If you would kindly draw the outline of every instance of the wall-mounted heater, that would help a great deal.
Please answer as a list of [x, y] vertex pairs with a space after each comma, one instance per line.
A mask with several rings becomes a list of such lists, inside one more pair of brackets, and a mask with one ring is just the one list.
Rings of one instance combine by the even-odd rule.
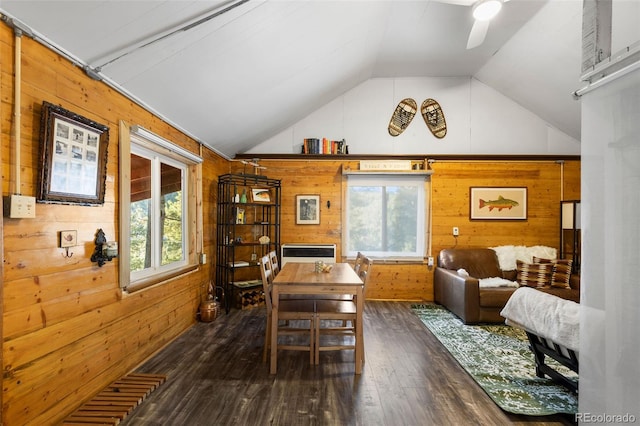
[[295, 262], [312, 263], [316, 261], [322, 261], [326, 263], [336, 263], [336, 244], [283, 244], [281, 247], [281, 266], [284, 266], [288, 262]]

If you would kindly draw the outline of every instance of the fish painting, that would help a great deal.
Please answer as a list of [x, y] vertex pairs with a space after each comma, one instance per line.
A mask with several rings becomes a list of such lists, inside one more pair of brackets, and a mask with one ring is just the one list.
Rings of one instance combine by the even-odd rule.
[[486, 206], [491, 211], [494, 209], [498, 209], [499, 212], [503, 209], [511, 209], [519, 204], [518, 202], [510, 199], [506, 199], [502, 196], [499, 196], [497, 200], [491, 200], [487, 201], [480, 199], [479, 202], [479, 208], [481, 209]]

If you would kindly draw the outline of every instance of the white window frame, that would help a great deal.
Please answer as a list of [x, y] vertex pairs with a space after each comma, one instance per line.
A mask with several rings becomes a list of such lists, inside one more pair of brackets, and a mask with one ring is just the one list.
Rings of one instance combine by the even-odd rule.
[[[139, 145], [137, 137], [132, 136], [132, 142], [130, 153], [148, 159], [151, 163], [151, 215], [151, 263], [150, 267], [137, 271], [130, 271], [131, 281], [134, 282], [151, 277], [158, 274], [186, 266], [189, 247], [187, 236], [188, 228], [188, 208], [189, 190], [187, 182], [188, 170], [187, 164], [175, 160]], [[160, 170], [162, 162], [180, 170], [181, 174], [182, 210], [181, 214], [182, 220], [182, 258], [166, 265], [161, 265], [161, 247], [162, 226], [160, 207]]]
[[[392, 173], [361, 173], [347, 173], [347, 179], [345, 191], [345, 200], [343, 238], [344, 243], [343, 252], [348, 258], [356, 257], [357, 251], [364, 251], [368, 256], [381, 259], [396, 260], [423, 261], [427, 252], [429, 207], [428, 192], [429, 177], [424, 175], [400, 173], [396, 174]], [[418, 197], [416, 205], [418, 222], [417, 225], [417, 240], [416, 251], [411, 253], [395, 253], [361, 250], [349, 250], [350, 229], [349, 224], [349, 188], [352, 186], [371, 186], [376, 187], [387, 186], [391, 181], [396, 185], [406, 184], [412, 186], [418, 186], [423, 190], [417, 190]]]
[[[119, 200], [120, 210], [119, 276], [121, 289], [125, 292], [133, 292], [168, 280], [176, 276], [196, 269], [199, 265], [199, 255], [202, 251], [202, 209], [198, 200], [202, 199], [201, 177], [202, 169], [202, 158], [173, 143], [138, 126], [130, 126], [121, 120], [120, 125], [119, 155], [120, 167], [120, 196]], [[130, 247], [129, 243], [131, 198], [131, 153], [150, 159], [152, 163], [152, 175], [154, 169], [159, 177], [160, 162], [179, 168], [182, 172], [183, 208], [183, 260], [160, 266], [160, 252], [154, 254], [156, 261], [152, 263], [153, 268], [131, 272], [130, 267]], [[152, 182], [152, 193], [160, 194], [159, 182]], [[155, 223], [152, 235], [160, 236], [159, 223]], [[159, 250], [161, 245], [156, 239], [154, 246]], [[159, 212], [152, 212], [154, 217], [159, 217]]]

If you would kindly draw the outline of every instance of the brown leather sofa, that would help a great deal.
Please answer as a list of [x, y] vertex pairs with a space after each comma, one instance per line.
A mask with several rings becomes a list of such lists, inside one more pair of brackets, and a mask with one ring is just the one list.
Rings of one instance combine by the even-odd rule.
[[[473, 249], [443, 249], [438, 255], [434, 278], [434, 284], [435, 302], [442, 305], [459, 317], [465, 324], [484, 323], [504, 323], [504, 318], [499, 314], [516, 287], [479, 287], [479, 279], [485, 278], [500, 277], [516, 281], [516, 271], [501, 271], [496, 251], [488, 248], [475, 248]], [[550, 288], [544, 288], [539, 290], [579, 303], [580, 295], [580, 289], [579, 275], [571, 275], [570, 285], [572, 289]], [[458, 269], [465, 269], [469, 274], [468, 278], [457, 273]]]

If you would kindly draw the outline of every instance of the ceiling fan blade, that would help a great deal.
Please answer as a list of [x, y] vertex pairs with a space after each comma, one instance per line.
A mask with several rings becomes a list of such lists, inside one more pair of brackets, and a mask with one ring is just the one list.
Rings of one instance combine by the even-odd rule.
[[472, 49], [482, 44], [486, 36], [489, 26], [490, 21], [485, 21], [475, 20], [470, 33], [467, 44], [467, 49]]
[[433, 0], [439, 3], [451, 4], [456, 5], [466, 6], [470, 6], [474, 4], [476, 0]]

